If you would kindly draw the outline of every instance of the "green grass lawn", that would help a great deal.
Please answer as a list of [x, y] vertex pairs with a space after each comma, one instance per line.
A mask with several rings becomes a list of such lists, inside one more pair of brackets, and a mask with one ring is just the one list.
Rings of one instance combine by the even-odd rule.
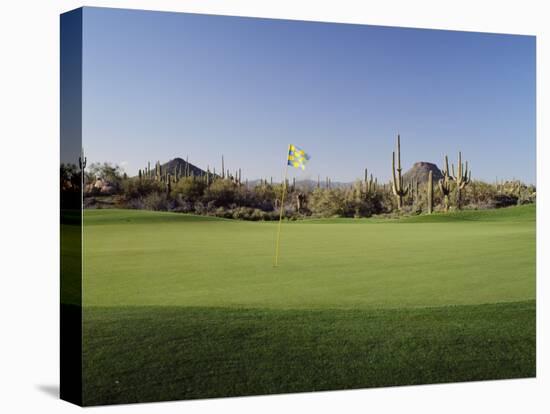
[[85, 211], [84, 232], [84, 402], [94, 404], [316, 390], [535, 376], [535, 207], [525, 206], [499, 210], [413, 217], [400, 220], [362, 219], [310, 220], [283, 224], [280, 267], [272, 267], [276, 223], [243, 222], [169, 213], [114, 210]]

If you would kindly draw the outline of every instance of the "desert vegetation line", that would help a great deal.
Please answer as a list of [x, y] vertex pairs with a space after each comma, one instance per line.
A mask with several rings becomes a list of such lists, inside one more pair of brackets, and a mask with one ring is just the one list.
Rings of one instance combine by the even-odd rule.
[[448, 156], [444, 155], [443, 170], [430, 163], [416, 163], [407, 173], [403, 173], [401, 158], [401, 138], [398, 134], [396, 150], [392, 154], [392, 178], [389, 183], [382, 183], [365, 167], [363, 179], [350, 183], [337, 183], [328, 176], [323, 181], [319, 174], [316, 181], [306, 181], [286, 180], [282, 183], [275, 183], [272, 176], [252, 181], [243, 177], [242, 168], [229, 169], [222, 154], [220, 172], [208, 165], [204, 170], [181, 158], [174, 159], [164, 164], [148, 162], [135, 177], [129, 177], [118, 165], [93, 163], [88, 167], [83, 150], [76, 164], [61, 164], [61, 188], [63, 194], [76, 193], [83, 187], [85, 208], [100, 208], [115, 207], [172, 211], [250, 220], [277, 220], [282, 189], [285, 185], [289, 192], [283, 207], [283, 218], [298, 219], [310, 217], [367, 217], [378, 215], [391, 217], [438, 212], [447, 212], [454, 209], [477, 209], [496, 208], [519, 204], [533, 203], [536, 199], [536, 188], [516, 180], [502, 180], [489, 183], [472, 178], [472, 174], [468, 161], [463, 162], [463, 152], [458, 152], [458, 164], [449, 166]]

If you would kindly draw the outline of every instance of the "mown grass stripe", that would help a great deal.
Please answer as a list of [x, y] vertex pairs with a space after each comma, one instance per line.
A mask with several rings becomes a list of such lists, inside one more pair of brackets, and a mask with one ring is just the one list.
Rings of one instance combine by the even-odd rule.
[[293, 310], [209, 308], [145, 307], [86, 308], [84, 312], [84, 398], [87, 405], [99, 404], [292, 392], [510, 378], [535, 376], [535, 302], [528, 301], [516, 303], [417, 309], [362, 311], [358, 310]]

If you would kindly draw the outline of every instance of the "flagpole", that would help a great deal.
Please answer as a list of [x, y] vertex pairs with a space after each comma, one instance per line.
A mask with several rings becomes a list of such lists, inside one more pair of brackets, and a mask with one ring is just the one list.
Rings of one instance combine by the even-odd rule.
[[284, 201], [286, 189], [286, 185], [288, 172], [288, 150], [287, 153], [287, 157], [285, 171], [284, 173], [283, 186], [280, 209], [280, 214], [277, 232], [276, 241], [276, 245], [274, 261], [274, 267], [278, 267], [279, 246], [280, 242], [280, 238], [282, 219], [284, 208]]

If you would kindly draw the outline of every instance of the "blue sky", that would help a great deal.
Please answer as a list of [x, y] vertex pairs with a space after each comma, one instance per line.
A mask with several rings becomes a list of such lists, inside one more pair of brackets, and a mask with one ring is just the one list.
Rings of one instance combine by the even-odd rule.
[[441, 164], [445, 153], [454, 161], [460, 149], [472, 167], [472, 177], [489, 181], [516, 178], [535, 183], [535, 37], [293, 21], [93, 8], [84, 8], [83, 85], [83, 143], [89, 162], [106, 161], [122, 164], [129, 174], [135, 174], [148, 160], [165, 162], [179, 155], [202, 168], [215, 166], [219, 170], [223, 153], [227, 169], [241, 168], [246, 178], [281, 177], [289, 142], [304, 148], [312, 158], [305, 173], [295, 169], [292, 174], [300, 178], [332, 177], [333, 181], [349, 181], [362, 176], [365, 166], [384, 182], [391, 177], [391, 156], [397, 132], [401, 133], [403, 169], [408, 169], [416, 160]]

